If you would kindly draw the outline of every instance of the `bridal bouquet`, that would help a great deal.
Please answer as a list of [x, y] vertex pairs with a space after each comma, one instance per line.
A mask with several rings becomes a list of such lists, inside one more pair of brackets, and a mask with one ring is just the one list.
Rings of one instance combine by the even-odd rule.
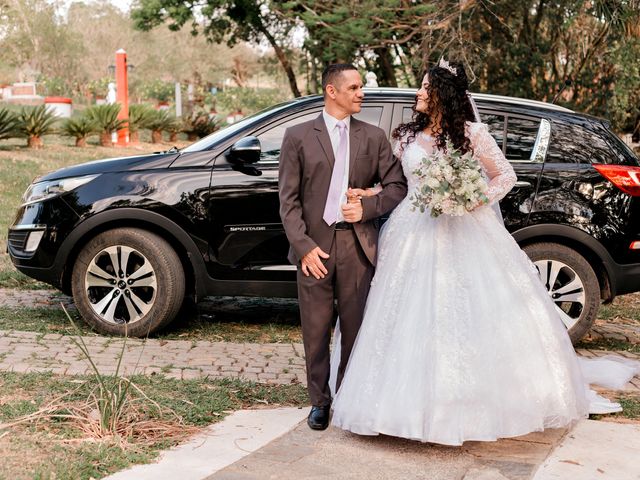
[[414, 209], [419, 208], [421, 212], [430, 209], [432, 217], [437, 217], [443, 214], [454, 216], [461, 216], [479, 204], [489, 202], [486, 194], [488, 186], [480, 171], [480, 165], [472, 156], [471, 152], [462, 154], [447, 140], [446, 151], [437, 150], [432, 156], [422, 158], [420, 167], [413, 173], [420, 178], [420, 185], [411, 198]]

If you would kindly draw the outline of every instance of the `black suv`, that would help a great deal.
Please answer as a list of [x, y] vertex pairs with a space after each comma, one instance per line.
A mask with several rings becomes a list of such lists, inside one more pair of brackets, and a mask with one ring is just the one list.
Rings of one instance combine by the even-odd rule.
[[[143, 336], [165, 325], [175, 317], [185, 296], [226, 295], [296, 297], [295, 267], [286, 261], [288, 245], [278, 213], [278, 157], [285, 128], [315, 118], [322, 110], [322, 97], [310, 96], [284, 103], [245, 119], [184, 148], [151, 155], [103, 160], [66, 168], [38, 178], [26, 192], [9, 233], [8, 249], [14, 264], [21, 272], [71, 293], [82, 316], [100, 332]], [[640, 289], [640, 165], [632, 151], [610, 131], [605, 121], [545, 103], [505, 97], [474, 94], [482, 117], [518, 175], [516, 186], [500, 203], [506, 226], [534, 262], [574, 341], [588, 330], [596, 316], [601, 300], [610, 301], [616, 296]], [[360, 118], [388, 132], [411, 117], [416, 91], [399, 89], [368, 89]]]

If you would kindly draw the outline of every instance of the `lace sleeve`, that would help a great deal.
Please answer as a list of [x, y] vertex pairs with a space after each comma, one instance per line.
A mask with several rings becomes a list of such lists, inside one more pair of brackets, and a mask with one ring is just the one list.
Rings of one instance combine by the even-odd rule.
[[490, 134], [486, 125], [481, 123], [472, 123], [469, 128], [471, 144], [475, 157], [480, 163], [489, 180], [487, 195], [489, 199], [489, 203], [493, 203], [502, 199], [513, 187], [517, 179], [516, 175], [512, 167], [505, 157], [494, 139]]
[[399, 160], [401, 159], [403, 151], [402, 142], [403, 142], [403, 138], [402, 138], [395, 140], [392, 145], [392, 147], [393, 155]]

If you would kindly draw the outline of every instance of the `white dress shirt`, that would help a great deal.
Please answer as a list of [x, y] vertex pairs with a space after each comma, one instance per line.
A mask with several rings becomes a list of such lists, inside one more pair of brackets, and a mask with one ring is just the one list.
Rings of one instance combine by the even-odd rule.
[[[340, 136], [340, 131], [337, 124], [340, 120], [330, 115], [323, 109], [322, 115], [330, 138], [334, 155], [334, 160], [337, 153]], [[341, 192], [341, 201], [340, 205], [347, 203], [346, 194], [348, 189], [349, 171], [350, 141], [349, 142], [350, 122], [350, 116], [348, 116], [341, 121], [346, 125], [347, 145], [347, 155]], [[337, 215], [337, 222], [341, 222], [345, 220], [339, 205]]]

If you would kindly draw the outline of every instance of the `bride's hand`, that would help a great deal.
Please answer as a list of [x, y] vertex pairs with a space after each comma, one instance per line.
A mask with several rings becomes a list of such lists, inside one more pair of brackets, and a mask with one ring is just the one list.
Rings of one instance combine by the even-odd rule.
[[489, 204], [488, 198], [487, 200], [483, 200], [479, 202], [470, 208], [467, 208], [467, 211], [470, 212], [474, 211], [479, 208], [485, 206]]
[[376, 195], [382, 190], [382, 187], [379, 185], [374, 186], [376, 187], [364, 189], [356, 188], [349, 188], [346, 195], [349, 203], [355, 202], [364, 197], [368, 197]]

